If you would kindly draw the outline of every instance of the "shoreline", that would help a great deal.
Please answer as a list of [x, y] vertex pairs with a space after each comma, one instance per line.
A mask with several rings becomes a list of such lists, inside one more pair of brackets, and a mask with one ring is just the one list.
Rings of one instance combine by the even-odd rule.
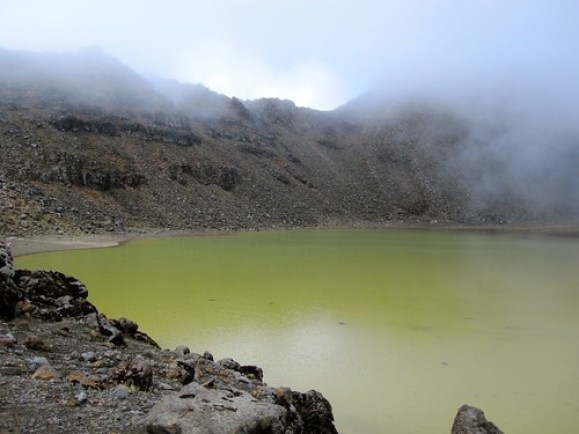
[[88, 235], [84, 236], [56, 235], [46, 235], [27, 237], [9, 237], [5, 239], [11, 246], [13, 256], [16, 257], [45, 252], [69, 250], [76, 250], [94, 248], [102, 248], [119, 246], [131, 237], [120, 235]]
[[441, 223], [409, 222], [384, 222], [380, 223], [362, 222], [354, 222], [350, 224], [329, 224], [310, 227], [289, 228], [285, 227], [278, 227], [234, 230], [181, 230], [152, 228], [131, 232], [85, 235], [36, 235], [28, 237], [6, 237], [6, 241], [10, 243], [14, 257], [24, 256], [32, 254], [57, 251], [115, 247], [132, 240], [142, 238], [204, 236], [219, 236], [247, 232], [256, 232], [316, 229], [325, 230], [339, 229], [350, 230], [407, 230], [441, 232], [476, 233], [491, 235], [507, 235], [527, 237], [566, 238], [579, 238], [579, 224], [543, 225], [520, 225], [479, 226], [445, 222]]

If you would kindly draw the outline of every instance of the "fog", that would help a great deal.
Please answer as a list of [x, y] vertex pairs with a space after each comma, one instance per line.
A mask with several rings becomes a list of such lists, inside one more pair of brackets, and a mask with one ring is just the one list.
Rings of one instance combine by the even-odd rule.
[[467, 212], [473, 215], [500, 215], [517, 220], [577, 220], [579, 216], [579, 127], [576, 118], [579, 108], [571, 82], [553, 81], [538, 88], [527, 87], [529, 83], [518, 83], [511, 86], [498, 82], [466, 88], [458, 86], [386, 90], [386, 86], [369, 92], [344, 108], [347, 113], [359, 116], [384, 131], [384, 122], [396, 129], [407, 128], [405, 120], [417, 118], [422, 121], [411, 123], [412, 132], [404, 132], [422, 156], [431, 157], [437, 166], [439, 175], [452, 185], [458, 185], [466, 192]]
[[4, 1], [0, 2], [0, 47], [38, 51], [67, 51], [95, 45], [125, 62], [139, 73], [177, 79], [184, 82], [201, 83], [215, 91], [244, 99], [275, 97], [291, 99], [299, 105], [322, 109], [335, 108], [371, 88], [379, 86], [391, 91], [404, 89], [460, 87], [497, 83], [509, 87], [525, 82], [527, 88], [553, 83], [550, 94], [561, 106], [571, 99], [559, 85], [562, 80], [568, 91], [575, 92], [570, 83], [579, 71], [574, 54], [578, 52], [579, 31], [574, 20], [579, 14], [579, 4], [573, 0], [546, 1], [542, 0], [346, 0], [337, 2], [328, 0], [215, 0], [211, 2], [172, 0], [159, 1], [61, 0], [57, 3], [38, 0]]

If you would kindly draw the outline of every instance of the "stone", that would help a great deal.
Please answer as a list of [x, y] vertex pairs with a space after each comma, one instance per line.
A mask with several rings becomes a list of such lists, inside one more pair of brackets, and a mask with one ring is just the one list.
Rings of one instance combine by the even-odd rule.
[[155, 340], [153, 340], [150, 336], [145, 333], [138, 331], [135, 332], [135, 333], [131, 335], [132, 338], [139, 341], [146, 343], [155, 347], [160, 348], [160, 347]]
[[120, 318], [115, 320], [115, 319], [110, 320], [112, 325], [125, 334], [129, 335], [133, 335], [137, 332], [139, 327], [137, 323], [133, 321], [123, 317]]
[[239, 368], [240, 372], [247, 377], [252, 378], [258, 381], [263, 381], [263, 370], [260, 368], [256, 366], [252, 365], [244, 365]]
[[130, 389], [124, 385], [117, 385], [111, 392], [113, 396], [120, 400], [124, 400], [128, 398], [129, 397]]
[[176, 433], [185, 434], [218, 433], [226, 434], [262, 432], [266, 433], [295, 434], [303, 432], [291, 429], [291, 423], [288, 419], [286, 410], [279, 405], [257, 401], [249, 394], [245, 392], [239, 392], [234, 395], [225, 390], [207, 389], [196, 383], [191, 383], [183, 388], [179, 395], [172, 395], [164, 398], [154, 406], [138, 427], [137, 432], [142, 433]]
[[87, 301], [88, 291], [82, 283], [74, 278], [55, 271], [39, 270], [35, 271], [23, 270], [16, 270], [13, 281], [20, 290], [20, 297], [23, 301], [22, 307], [27, 306], [27, 313], [32, 316], [55, 322], [70, 317], [81, 317], [97, 311], [95, 307]]
[[97, 356], [95, 352], [91, 351], [89, 352], [85, 352], [81, 354], [82, 359], [87, 362], [93, 362], [97, 360]]
[[0, 241], [0, 274], [10, 279], [14, 277], [15, 271], [11, 248], [10, 244]]
[[86, 388], [95, 389], [102, 389], [103, 387], [99, 377], [85, 374], [85, 373], [78, 371], [72, 371], [65, 377], [68, 381], [74, 384], [77, 383]]
[[22, 298], [21, 292], [14, 281], [15, 270], [10, 245], [7, 243], [0, 241], [0, 318], [10, 320], [15, 317], [17, 304]]
[[44, 357], [38, 357], [39, 356], [27, 360], [29, 369], [32, 372], [36, 371], [40, 366], [45, 364], [49, 364], [49, 361]]
[[337, 434], [333, 421], [332, 409], [328, 401], [318, 392], [312, 390], [306, 393], [295, 392], [290, 389], [280, 388], [277, 393], [262, 382], [263, 373], [261, 369], [254, 366], [241, 366], [234, 360], [228, 358], [215, 362], [203, 357], [177, 360], [177, 365], [188, 372], [187, 384], [176, 394], [168, 395], [154, 407], [142, 424], [140, 432], [178, 432], [184, 434], [211, 433], [266, 432], [290, 434], [305, 433], [318, 433]]
[[90, 367], [97, 370], [102, 368], [106, 367], [104, 360], [100, 359], [101, 360], [95, 360], [95, 361], [90, 363]]
[[28, 336], [25, 340], [24, 344], [27, 348], [31, 350], [42, 351], [49, 351], [52, 349], [49, 345], [44, 342], [44, 340], [36, 336]]
[[53, 380], [58, 379], [62, 376], [49, 364], [42, 364], [32, 375], [32, 379], [47, 380]]
[[177, 346], [173, 352], [177, 355], [179, 356], [183, 356], [190, 353], [190, 348], [184, 345], [179, 345], [181, 346]]
[[146, 391], [150, 389], [153, 383], [153, 370], [150, 362], [138, 357], [129, 363], [123, 362], [119, 363], [119, 365], [114, 371], [111, 377], [113, 381], [119, 384], [123, 384], [129, 387], [133, 387], [142, 391]]
[[495, 424], [487, 420], [483, 411], [475, 407], [467, 405], [464, 405], [459, 408], [452, 427], [451, 434], [504, 434]]
[[157, 387], [158, 390], [166, 391], [170, 391], [175, 390], [174, 387], [167, 383], [163, 382], [159, 382], [156, 387]]
[[296, 412], [299, 416], [304, 432], [317, 432], [318, 429], [326, 434], [338, 434], [338, 433], [333, 423], [334, 419], [332, 409], [330, 403], [320, 392], [313, 390], [303, 393], [297, 392], [287, 388], [278, 388], [274, 390], [274, 394], [277, 398], [276, 401], [290, 412]]
[[240, 365], [238, 362], [231, 358], [226, 358], [219, 360], [217, 363], [223, 367], [227, 369], [236, 370], [234, 371], [239, 371], [240, 367]]
[[13, 338], [7, 337], [4, 337], [0, 338], [0, 347], [9, 348], [14, 348], [15, 344], [16, 346], [16, 340]]
[[82, 390], [77, 394], [75, 395], [76, 401], [77, 399], [78, 404], [82, 404], [87, 402], [88, 401], [88, 397], [85, 391], [83, 390]]
[[103, 314], [97, 313], [95, 318], [100, 332], [103, 336], [107, 336], [109, 341], [115, 345], [120, 346], [127, 346], [123, 336], [122, 332], [114, 326], [112, 324]]
[[202, 356], [203, 358], [207, 360], [214, 361], [214, 359], [213, 355], [209, 351], [205, 351]]

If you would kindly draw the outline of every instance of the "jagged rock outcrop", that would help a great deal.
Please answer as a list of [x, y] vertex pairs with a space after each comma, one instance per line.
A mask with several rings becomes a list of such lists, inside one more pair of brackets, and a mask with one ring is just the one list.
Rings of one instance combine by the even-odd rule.
[[495, 424], [487, 420], [483, 411], [475, 407], [464, 404], [459, 409], [453, 423], [451, 434], [504, 434]]
[[0, 242], [0, 318], [9, 320], [20, 314], [51, 321], [59, 321], [64, 318], [84, 316], [98, 311], [91, 303], [87, 301], [88, 291], [80, 281], [74, 278], [55, 271], [45, 271], [15, 270], [10, 245], [4, 242]]
[[179, 393], [167, 397], [153, 407], [141, 426], [141, 433], [165, 433], [172, 432], [184, 434], [228, 433], [337, 434], [333, 421], [333, 415], [330, 403], [318, 392], [312, 390], [306, 393], [295, 392], [287, 388], [272, 388], [263, 383], [261, 369], [254, 367], [244, 367], [232, 359], [226, 359], [216, 362], [198, 354], [190, 353], [184, 355], [183, 359], [177, 361], [177, 365], [183, 368], [182, 382], [191, 381], [182, 388]]
[[144, 141], [152, 141], [175, 144], [181, 146], [187, 147], [200, 144], [202, 140], [194, 133], [183, 119], [167, 117], [163, 119], [149, 119], [143, 122], [128, 121], [123, 118], [116, 116], [107, 117], [102, 115], [86, 114], [79, 116], [68, 114], [50, 119], [49, 123], [59, 131], [71, 133], [92, 133], [114, 138], [122, 135]]
[[116, 345], [125, 345], [124, 336], [128, 336], [134, 339], [156, 346], [155, 341], [146, 334], [138, 330], [138, 324], [125, 318], [114, 319], [110, 320], [100, 313], [94, 305], [88, 301], [88, 291], [85, 285], [77, 279], [56, 271], [44, 270], [15, 270], [10, 244], [0, 241], [0, 319], [10, 320], [18, 316], [32, 317], [47, 321], [56, 322], [61, 321], [66, 318], [81, 318], [89, 316], [94, 317], [99, 330], [112, 343]]
[[16, 313], [16, 306], [20, 298], [20, 292], [15, 284], [13, 279], [15, 273], [13, 260], [10, 248], [5, 242], [0, 241], [0, 318], [9, 320], [14, 318]]
[[96, 308], [87, 300], [88, 290], [79, 280], [55, 271], [43, 271], [17, 270], [14, 277], [14, 281], [20, 292], [19, 296], [20, 302], [18, 309], [26, 314], [50, 321], [59, 321], [63, 318], [70, 317], [79, 317], [96, 312]]

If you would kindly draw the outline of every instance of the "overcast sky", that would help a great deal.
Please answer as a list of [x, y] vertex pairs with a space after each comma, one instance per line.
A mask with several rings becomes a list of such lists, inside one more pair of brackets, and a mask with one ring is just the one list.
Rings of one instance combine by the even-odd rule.
[[41, 51], [66, 51], [97, 45], [140, 72], [205, 85], [218, 92], [247, 99], [269, 96], [291, 99], [299, 105], [331, 110], [379, 83], [386, 90], [432, 87], [473, 86], [498, 82], [513, 87], [544, 85], [544, 93], [563, 104], [577, 94], [577, 78], [579, 74], [579, 0], [234, 0], [186, 1], [181, 0], [0, 0], [0, 47]]

